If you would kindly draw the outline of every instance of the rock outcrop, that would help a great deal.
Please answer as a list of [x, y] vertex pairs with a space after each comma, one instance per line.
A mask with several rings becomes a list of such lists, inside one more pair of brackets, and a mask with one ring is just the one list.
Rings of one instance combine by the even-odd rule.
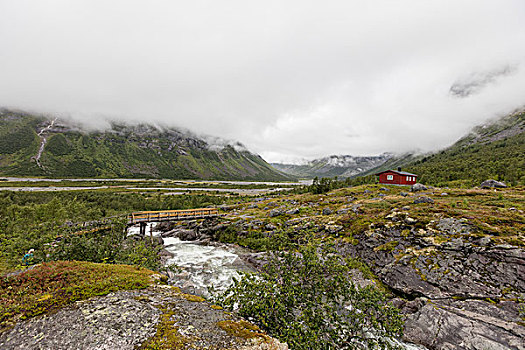
[[12, 330], [0, 334], [0, 348], [7, 350], [45, 349], [62, 350], [92, 349], [123, 350], [132, 350], [144, 345], [153, 345], [161, 343], [167, 348], [204, 349], [287, 350], [287, 346], [266, 335], [255, 326], [208, 303], [199, 297], [181, 293], [177, 288], [158, 285], [144, 290], [122, 291], [80, 302], [54, 313], [19, 322]]
[[379, 279], [397, 296], [393, 301], [407, 316], [404, 340], [423, 345], [431, 349], [525, 349], [525, 328], [521, 319], [519, 301], [525, 297], [525, 249], [508, 245], [492, 245], [490, 239], [469, 234], [468, 223], [451, 218], [443, 219], [424, 228], [417, 228], [401, 215], [392, 214], [387, 217], [399, 225], [378, 227], [355, 237], [359, 243], [345, 246], [346, 253], [359, 258], [368, 264]]
[[505, 183], [491, 179], [484, 181], [480, 184], [481, 189], [482, 188], [506, 188], [507, 186]]

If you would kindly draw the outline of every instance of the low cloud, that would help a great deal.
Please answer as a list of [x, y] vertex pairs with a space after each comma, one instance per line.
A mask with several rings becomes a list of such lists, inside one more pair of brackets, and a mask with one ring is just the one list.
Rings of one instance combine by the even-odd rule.
[[136, 122], [150, 122], [180, 127], [219, 138], [237, 140], [269, 161], [298, 161], [334, 154], [370, 155], [384, 152], [429, 151], [451, 144], [475, 125], [524, 105], [525, 77], [525, 3], [520, 0], [475, 0], [430, 2], [417, 0], [352, 2], [346, 1], [269, 1], [255, 3], [240, 0], [176, 2], [170, 1], [76, 1], [64, 0], [34, 1], [0, 1], [0, 105], [71, 116], [93, 127], [102, 126], [107, 118]]

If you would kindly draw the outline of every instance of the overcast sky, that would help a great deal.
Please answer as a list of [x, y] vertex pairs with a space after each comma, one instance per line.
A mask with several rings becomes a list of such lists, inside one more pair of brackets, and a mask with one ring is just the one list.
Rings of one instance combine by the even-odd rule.
[[449, 145], [476, 124], [525, 105], [525, 0], [363, 0], [319, 1], [297, 0], [146, 1], [124, 0], [49, 1], [0, 0], [0, 106], [67, 114], [91, 123], [102, 117], [159, 122], [241, 142], [270, 161], [295, 161], [335, 154], [372, 155], [384, 152], [428, 151]]

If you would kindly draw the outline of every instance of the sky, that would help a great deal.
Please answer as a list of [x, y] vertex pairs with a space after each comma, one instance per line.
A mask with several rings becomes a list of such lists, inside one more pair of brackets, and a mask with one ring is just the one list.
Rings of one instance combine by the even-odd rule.
[[343, 0], [339, 1], [281, 0], [162, 1], [112, 0], [0, 0], [0, 106], [72, 117], [94, 127], [103, 127], [105, 119], [149, 122], [185, 128], [197, 133], [238, 141], [270, 162], [300, 162], [333, 154], [375, 155], [387, 152], [432, 151], [448, 146], [478, 124], [525, 106], [525, 0]]

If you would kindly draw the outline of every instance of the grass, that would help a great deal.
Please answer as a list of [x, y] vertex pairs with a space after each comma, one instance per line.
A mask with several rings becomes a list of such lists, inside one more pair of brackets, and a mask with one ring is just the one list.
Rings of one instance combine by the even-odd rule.
[[[434, 228], [441, 218], [465, 219], [471, 231], [468, 235], [476, 237], [489, 236], [495, 244], [509, 244], [517, 246], [525, 246], [525, 187], [516, 187], [494, 190], [472, 189], [435, 188], [413, 194], [408, 186], [361, 185], [354, 187], [337, 189], [326, 194], [316, 195], [308, 193], [282, 196], [278, 199], [273, 198], [257, 203], [259, 208], [249, 208], [250, 202], [236, 205], [237, 214], [231, 215], [231, 219], [235, 221], [238, 214], [247, 214], [252, 218], [244, 219], [248, 222], [254, 220], [263, 220], [262, 228], [268, 221], [280, 228], [284, 227], [287, 220], [303, 217], [305, 221], [321, 226], [329, 224], [343, 225], [343, 231], [338, 233], [339, 237], [351, 239], [362, 233], [385, 226], [404, 225], [403, 222], [391, 222], [386, 217], [394, 211], [402, 212], [404, 216], [413, 219], [409, 226], [416, 230]], [[269, 219], [268, 214], [274, 207], [268, 207], [269, 202], [276, 202], [285, 211], [294, 208], [303, 207], [298, 215], [285, 215]], [[434, 203], [414, 204], [414, 196], [425, 195], [433, 199]], [[436, 230], [436, 242], [444, 242], [451, 238], [451, 235], [443, 236]], [[251, 240], [264, 240], [256, 231], [250, 231]], [[333, 213], [329, 215], [319, 215], [325, 207], [332, 209]], [[348, 209], [346, 214], [341, 215], [336, 212], [344, 208]], [[242, 238], [237, 238], [238, 243], [243, 245]], [[412, 234], [404, 229], [404, 236]], [[388, 191], [381, 191], [380, 187], [386, 187]], [[251, 242], [251, 246], [256, 246], [255, 242]], [[403, 196], [403, 191], [409, 195]], [[352, 210], [357, 205], [359, 209]], [[446, 191], [447, 195], [440, 195]], [[378, 197], [382, 193], [385, 197]], [[366, 189], [371, 193], [365, 193]]]
[[236, 321], [230, 320], [218, 321], [217, 324], [218, 326], [229, 334], [233, 336], [238, 337], [245, 339], [258, 338], [266, 338], [266, 335], [260, 331], [259, 327], [251, 323], [244, 320]]
[[94, 296], [100, 296], [119, 290], [143, 289], [152, 284], [153, 271], [125, 265], [111, 265], [72, 261], [59, 261], [40, 265], [19, 275], [10, 277], [2, 277], [0, 281], [0, 331], [4, 330], [13, 326], [17, 320], [24, 319], [55, 310], [63, 306], [79, 300], [84, 300]]

